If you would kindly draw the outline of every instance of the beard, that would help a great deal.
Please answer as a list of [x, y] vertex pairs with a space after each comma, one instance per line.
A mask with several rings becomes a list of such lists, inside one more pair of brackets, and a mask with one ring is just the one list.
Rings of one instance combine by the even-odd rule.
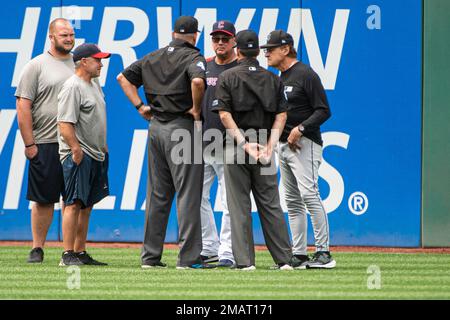
[[55, 50], [59, 52], [60, 53], [65, 55], [70, 53], [74, 46], [74, 44], [73, 42], [70, 48], [71, 49], [67, 49], [60, 43], [61, 42], [55, 41]]
[[227, 52], [227, 51], [219, 53], [216, 50], [216, 56], [220, 59], [225, 60], [230, 57], [231, 53], [232, 52]]

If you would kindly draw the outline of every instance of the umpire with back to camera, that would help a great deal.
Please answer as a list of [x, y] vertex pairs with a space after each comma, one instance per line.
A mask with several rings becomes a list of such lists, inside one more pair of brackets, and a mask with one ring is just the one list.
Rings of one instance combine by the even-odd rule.
[[[264, 50], [269, 65], [281, 71], [280, 77], [283, 83], [288, 108], [286, 125], [280, 138], [279, 153], [281, 179], [286, 191], [286, 200], [290, 225], [293, 241], [293, 255], [298, 264], [297, 268], [335, 268], [336, 262], [332, 259], [329, 249], [329, 227], [327, 215], [320, 196], [318, 186], [318, 172], [322, 159], [322, 140], [320, 127], [331, 115], [325, 91], [319, 77], [312, 68], [297, 60], [297, 55], [292, 36], [282, 30], [275, 30], [269, 34], [267, 44], [261, 46]], [[316, 250], [311, 261], [307, 255], [307, 222], [306, 209], [310, 212], [314, 233]]]
[[[216, 99], [213, 103], [215, 111], [219, 113], [221, 119], [227, 131], [228, 139], [232, 139], [235, 143], [226, 145], [225, 156], [225, 181], [227, 189], [227, 201], [231, 216], [232, 249], [235, 260], [235, 269], [247, 271], [255, 270], [255, 255], [252, 226], [250, 191], [252, 191], [255, 199], [261, 221], [264, 237], [268, 248], [276, 264], [275, 268], [282, 270], [292, 270], [291, 261], [292, 256], [287, 227], [280, 204], [277, 177], [276, 171], [268, 170], [267, 160], [273, 161], [273, 149], [277, 142], [286, 120], [286, 111], [283, 96], [283, 87], [278, 77], [260, 66], [256, 58], [259, 53], [258, 35], [253, 31], [245, 30], [238, 33], [236, 37], [238, 61], [238, 66], [225, 71], [219, 76], [219, 80], [216, 90]], [[246, 132], [258, 132], [256, 137], [257, 141], [246, 141]], [[268, 142], [261, 139], [265, 132]], [[240, 157], [239, 153], [244, 153], [244, 157]]]
[[[179, 229], [179, 240], [180, 250], [177, 263], [177, 269], [202, 269], [215, 267], [202, 262], [200, 255], [202, 248], [202, 239], [200, 213], [203, 177], [203, 165], [200, 152], [199, 163], [195, 163], [196, 148], [201, 148], [201, 143], [194, 143], [194, 130], [201, 130], [193, 121], [200, 121], [201, 103], [205, 89], [205, 71], [206, 61], [195, 46], [198, 29], [198, 21], [192, 16], [180, 16], [175, 23], [173, 37], [169, 45], [148, 54], [125, 69], [117, 78], [125, 94], [143, 117], [148, 120], [152, 119], [148, 137], [148, 182], [146, 204], [146, 216], [144, 240], [141, 258], [141, 268], [163, 268], [167, 266], [161, 260], [167, 225], [173, 199], [176, 191]], [[191, 158], [180, 163], [172, 157], [172, 151], [179, 141], [172, 141], [172, 132], [179, 129], [190, 134]], [[138, 94], [137, 89], [143, 85], [148, 104], [144, 104]]]

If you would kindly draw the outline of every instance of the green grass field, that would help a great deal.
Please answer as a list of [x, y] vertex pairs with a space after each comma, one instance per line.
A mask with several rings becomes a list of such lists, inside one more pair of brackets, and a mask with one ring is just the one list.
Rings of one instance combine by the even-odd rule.
[[[61, 248], [46, 248], [44, 264], [32, 265], [25, 263], [29, 247], [0, 247], [0, 299], [203, 299], [397, 299], [450, 299], [450, 255], [440, 254], [347, 253], [334, 253], [338, 266], [332, 270], [300, 270], [290, 271], [268, 270], [272, 263], [269, 253], [264, 251], [257, 252], [257, 271], [249, 272], [223, 269], [203, 270], [175, 270], [177, 250], [165, 250], [163, 261], [169, 264], [169, 269], [149, 270], [140, 270], [139, 249], [108, 249], [93, 248], [89, 250], [93, 257], [111, 264], [106, 267], [96, 267], [82, 266], [80, 270], [80, 289], [68, 289], [67, 284], [68, 278], [72, 276], [65, 267], [58, 267]], [[368, 271], [369, 266], [378, 266], [381, 272], [381, 289], [368, 289], [368, 281], [374, 283]]]

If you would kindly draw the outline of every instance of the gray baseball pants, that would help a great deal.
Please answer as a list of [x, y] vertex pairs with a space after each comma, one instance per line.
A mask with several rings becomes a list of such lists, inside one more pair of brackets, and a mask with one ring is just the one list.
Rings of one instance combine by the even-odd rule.
[[293, 255], [306, 255], [307, 251], [307, 211], [309, 211], [314, 232], [316, 251], [329, 251], [329, 227], [327, 215], [320, 196], [318, 186], [318, 172], [322, 159], [322, 147], [306, 137], [301, 137], [299, 141], [300, 150], [292, 151], [287, 143], [280, 143], [278, 150], [280, 165], [281, 178], [285, 191], [286, 202], [288, 210], [289, 221], [293, 243]]
[[[180, 248], [177, 266], [187, 266], [201, 262], [200, 253], [202, 249], [202, 237], [200, 213], [203, 179], [203, 163], [194, 164], [193, 160], [195, 148], [201, 147], [201, 142], [194, 145], [193, 141], [194, 133], [194, 121], [186, 117], [181, 117], [168, 122], [161, 122], [154, 119], [149, 129], [148, 144], [148, 179], [146, 207], [146, 216], [144, 240], [141, 258], [143, 262], [154, 263], [161, 260], [167, 225], [173, 199], [176, 192], [177, 196], [177, 213], [179, 229], [179, 244]], [[173, 148], [178, 145], [180, 141], [172, 141], [172, 133], [178, 129], [183, 129], [190, 134], [191, 138], [191, 162], [178, 164], [173, 162], [180, 158], [174, 159]]]
[[292, 255], [287, 226], [280, 203], [277, 174], [262, 174], [261, 170], [263, 166], [259, 164], [230, 164], [226, 161], [225, 168], [225, 181], [227, 192], [227, 200], [231, 223], [231, 229], [232, 249], [236, 264], [240, 266], [248, 266], [255, 265], [255, 254], [252, 224], [250, 191], [252, 191], [258, 211], [266, 244], [273, 259], [277, 264], [284, 264], [289, 263]]

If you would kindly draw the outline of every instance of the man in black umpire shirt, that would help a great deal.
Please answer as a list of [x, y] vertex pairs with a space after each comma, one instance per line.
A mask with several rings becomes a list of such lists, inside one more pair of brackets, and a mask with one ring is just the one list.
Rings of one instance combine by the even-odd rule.
[[[279, 270], [293, 270], [290, 264], [292, 255], [289, 241], [288, 230], [280, 204], [277, 176], [276, 172], [268, 172], [266, 163], [272, 159], [273, 149], [277, 143], [286, 121], [286, 109], [283, 97], [283, 87], [278, 77], [260, 66], [256, 58], [259, 53], [258, 35], [252, 30], [245, 30], [238, 33], [236, 37], [238, 60], [238, 66], [225, 71], [219, 76], [213, 110], [218, 111], [222, 122], [227, 131], [227, 135], [233, 139], [235, 143], [231, 145], [232, 157], [227, 157], [231, 152], [227, 143], [225, 154], [225, 180], [227, 192], [227, 201], [231, 219], [232, 247], [236, 268], [248, 271], [255, 270], [255, 255], [252, 228], [250, 191], [252, 191], [257, 205], [266, 244]], [[242, 131], [257, 130], [257, 141], [247, 141]], [[238, 158], [239, 148], [245, 150], [245, 160], [242, 164]], [[268, 140], [262, 142], [265, 131]]]
[[[143, 117], [152, 122], [149, 128], [148, 147], [148, 182], [145, 233], [141, 258], [143, 268], [167, 267], [161, 260], [167, 225], [173, 199], [177, 191], [177, 203], [180, 251], [177, 263], [177, 269], [200, 269], [213, 267], [202, 263], [200, 255], [202, 247], [200, 212], [203, 178], [203, 161], [194, 161], [195, 148], [201, 148], [201, 142], [194, 145], [194, 130], [201, 130], [193, 121], [200, 121], [201, 103], [205, 88], [205, 71], [206, 61], [195, 46], [197, 38], [198, 21], [192, 16], [181, 16], [176, 21], [173, 34], [173, 39], [168, 46], [150, 53], [126, 68], [117, 78], [125, 94]], [[180, 141], [172, 141], [172, 132], [180, 128], [190, 135], [191, 159], [180, 161], [172, 152]], [[136, 90], [143, 84], [148, 105], [143, 103]]]

